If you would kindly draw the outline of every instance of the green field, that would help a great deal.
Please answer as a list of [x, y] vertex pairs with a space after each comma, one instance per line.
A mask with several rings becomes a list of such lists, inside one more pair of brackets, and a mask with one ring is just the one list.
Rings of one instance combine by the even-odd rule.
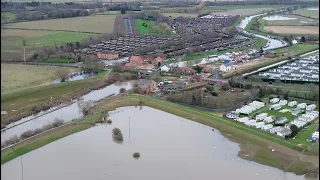
[[317, 44], [294, 44], [294, 45], [286, 47], [273, 50], [270, 51], [273, 53], [280, 54], [284, 54], [290, 56], [291, 56], [305, 52], [312, 51], [310, 50], [315, 50], [319, 48], [319, 45]]
[[[152, 34], [151, 31], [151, 30], [153, 26], [153, 25], [149, 20], [137, 19], [136, 20], [136, 26], [140, 35], [143, 35]], [[147, 25], [146, 27], [142, 25], [145, 23]]]
[[[36, 46], [40, 47], [45, 46], [60, 46], [70, 42], [78, 42], [84, 39], [86, 39], [90, 37], [96, 36], [96, 34], [83, 33], [65, 32], [56, 32], [56, 33], [44, 35], [39, 37], [29, 38], [24, 39], [26, 40], [28, 46]], [[8, 41], [8, 43], [11, 43], [15, 45], [21, 45], [22, 39], [20, 39], [18, 40]]]

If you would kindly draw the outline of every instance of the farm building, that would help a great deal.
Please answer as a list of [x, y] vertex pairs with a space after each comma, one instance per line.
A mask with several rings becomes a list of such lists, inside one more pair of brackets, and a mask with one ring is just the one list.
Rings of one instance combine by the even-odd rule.
[[265, 118], [264, 117], [264, 122], [267, 123], [275, 122], [274, 121], [274, 117], [273, 116], [269, 116]]
[[255, 127], [259, 129], [261, 129], [264, 125], [265, 127], [265, 123], [263, 122], [259, 122], [255, 124]]
[[284, 128], [284, 129], [278, 132], [277, 131], [277, 135], [284, 138], [285, 136], [291, 134], [291, 130], [286, 128]]
[[269, 109], [270, 110], [276, 110], [281, 109], [281, 105], [279, 104], [274, 104], [270, 106]]
[[284, 124], [289, 120], [285, 117], [280, 117], [276, 119], [275, 122], [276, 125], [280, 125]]
[[307, 104], [305, 103], [301, 103], [296, 106], [301, 109], [302, 109], [306, 108]]
[[264, 125], [261, 129], [266, 131], [267, 130], [271, 129], [272, 127], [273, 129], [273, 125], [271, 124], [266, 124], [268, 125]]
[[297, 101], [292, 101], [288, 103], [288, 106], [292, 107], [296, 105], [297, 105]]
[[274, 127], [270, 129], [269, 130], [270, 133], [275, 134], [278, 132], [279, 132], [283, 129], [281, 128], [283, 127], [277, 126], [275, 127]]
[[257, 121], [265, 119], [268, 115], [267, 113], [262, 113], [258, 115], [254, 118], [257, 120]]
[[280, 99], [279, 104], [283, 106], [287, 104], [287, 100], [281, 100]]
[[313, 111], [316, 107], [316, 105], [315, 104], [311, 104], [307, 106], [306, 105], [306, 110], [309, 111]]
[[270, 103], [274, 103], [272, 104], [277, 103], [279, 102], [279, 98], [274, 98], [270, 100]]

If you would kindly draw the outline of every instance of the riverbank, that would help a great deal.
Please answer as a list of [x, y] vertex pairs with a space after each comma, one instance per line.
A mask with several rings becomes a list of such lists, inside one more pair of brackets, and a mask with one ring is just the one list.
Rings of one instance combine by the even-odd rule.
[[[27, 142], [19, 143], [11, 147], [6, 149], [1, 152], [1, 162], [2, 164], [11, 160], [21, 155], [43, 146], [58, 139], [62, 138], [73, 133], [92, 127], [94, 123], [101, 119], [103, 110], [111, 111], [119, 107], [130, 106], [140, 106], [138, 105], [148, 106], [154, 108], [207, 125], [217, 129], [226, 137], [230, 140], [240, 144], [241, 150], [238, 155], [242, 158], [278, 168], [284, 170], [289, 167], [286, 171], [295, 173], [299, 175], [311, 172], [319, 173], [317, 170], [319, 166], [318, 155], [318, 150], [320, 149], [314, 147], [307, 152], [301, 155], [292, 166], [289, 166], [296, 158], [303, 149], [309, 146], [309, 144], [298, 145], [298, 144], [292, 141], [288, 141], [239, 124], [233, 122], [213, 113], [196, 110], [192, 108], [179, 105], [162, 100], [140, 95], [132, 94], [130, 95], [126, 95], [119, 98], [113, 98], [99, 104], [92, 109], [90, 114], [82, 119], [66, 127], [59, 129], [59, 128], [47, 134], [37, 136]], [[271, 151], [272, 148], [276, 151]]]
[[40, 112], [63, 103], [69, 103], [70, 101], [90, 92], [90, 91], [99, 89], [111, 84], [118, 80], [125, 80], [129, 77], [130, 80], [130, 73], [124, 73], [120, 74], [116, 73], [109, 73], [103, 72], [92, 78], [81, 80], [56, 84], [47, 85], [14, 92], [1, 95], [1, 106], [6, 108], [4, 110], [9, 113], [1, 116], [1, 128], [4, 128], [6, 125], [19, 120], [23, 118]]

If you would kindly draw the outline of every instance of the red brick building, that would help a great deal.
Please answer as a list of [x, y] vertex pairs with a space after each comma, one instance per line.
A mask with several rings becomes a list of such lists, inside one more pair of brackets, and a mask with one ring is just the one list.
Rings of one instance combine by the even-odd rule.
[[117, 53], [113, 51], [112, 52], [106, 51], [102, 51], [97, 53], [97, 57], [100, 59], [107, 59], [111, 60], [118, 59], [119, 57], [118, 53]]

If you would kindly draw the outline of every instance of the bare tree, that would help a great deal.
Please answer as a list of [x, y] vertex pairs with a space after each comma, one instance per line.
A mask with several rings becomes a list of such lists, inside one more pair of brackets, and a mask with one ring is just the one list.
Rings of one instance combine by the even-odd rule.
[[69, 77], [69, 73], [66, 69], [62, 68], [60, 70], [59, 68], [56, 72], [56, 74], [61, 80], [61, 82], [65, 82], [68, 78]]
[[83, 115], [87, 115], [89, 112], [89, 110], [92, 106], [93, 108], [94, 103], [93, 105], [93, 101], [85, 101], [81, 100], [79, 101], [78, 102], [78, 106], [79, 108], [83, 114]]

